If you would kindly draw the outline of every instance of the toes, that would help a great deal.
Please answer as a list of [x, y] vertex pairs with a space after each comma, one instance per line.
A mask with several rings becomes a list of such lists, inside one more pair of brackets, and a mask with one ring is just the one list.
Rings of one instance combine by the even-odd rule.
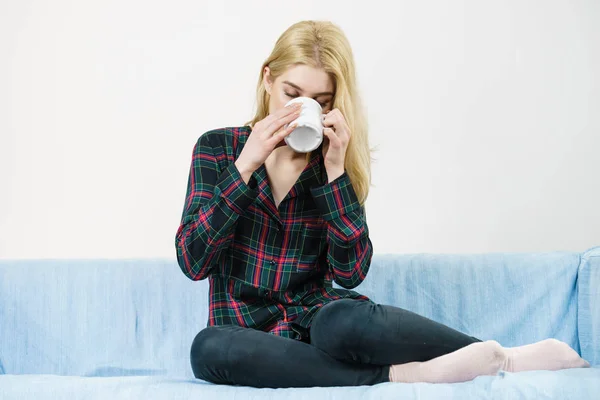
[[589, 363], [580, 356], [570, 345], [565, 342], [555, 339], [548, 339], [552, 342], [556, 349], [556, 354], [560, 354], [565, 363], [565, 367], [570, 368], [578, 368], [585, 367], [587, 363], [589, 367]]

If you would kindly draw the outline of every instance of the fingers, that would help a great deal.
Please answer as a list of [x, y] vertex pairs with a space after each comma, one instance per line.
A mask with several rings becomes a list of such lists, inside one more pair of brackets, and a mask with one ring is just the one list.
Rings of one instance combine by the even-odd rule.
[[272, 146], [275, 142], [276, 143], [278, 144], [274, 147], [278, 147], [282, 145], [281, 141], [282, 142], [286, 136], [288, 136], [297, 126], [298, 125], [295, 123], [291, 125], [274, 134], [268, 141], [269, 141]]
[[301, 111], [301, 103], [295, 103], [290, 106], [286, 106], [265, 118], [266, 125], [265, 132], [267, 136], [271, 136], [275, 132], [279, 130], [283, 125], [294, 120], [294, 119], [298, 117]]
[[336, 108], [327, 113], [324, 117], [324, 125], [329, 126], [334, 126], [339, 129], [339, 128], [348, 129], [347, 123], [340, 110]]
[[338, 137], [342, 139], [342, 142], [348, 142], [350, 135], [350, 130], [344, 117], [339, 109], [335, 108], [326, 114], [323, 119], [323, 127], [334, 127], [334, 132]]
[[329, 139], [330, 145], [331, 146], [335, 148], [339, 148], [343, 146], [342, 140], [335, 132], [332, 128], [324, 128], [323, 131], [324, 135]]
[[300, 109], [293, 112], [285, 115], [274, 121], [265, 129], [265, 133], [266, 137], [270, 137], [277, 133], [285, 124], [290, 123], [299, 117], [300, 113]]

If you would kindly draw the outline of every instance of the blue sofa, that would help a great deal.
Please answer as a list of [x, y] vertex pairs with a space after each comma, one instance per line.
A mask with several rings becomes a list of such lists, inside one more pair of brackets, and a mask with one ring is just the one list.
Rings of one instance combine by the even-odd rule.
[[494, 339], [509, 348], [551, 337], [570, 343], [593, 367], [553, 371], [501, 372], [496, 376], [480, 376], [471, 381], [451, 384], [406, 383], [384, 383], [372, 386], [269, 389], [211, 384], [194, 378], [189, 361], [190, 345], [197, 332], [206, 326], [208, 281], [194, 282], [185, 277], [174, 259], [0, 260], [0, 399], [228, 399], [280, 398], [293, 399], [472, 399], [600, 399], [600, 246], [581, 252], [458, 254], [375, 254], [368, 277], [356, 290], [381, 303], [394, 305], [414, 311], [484, 340]]

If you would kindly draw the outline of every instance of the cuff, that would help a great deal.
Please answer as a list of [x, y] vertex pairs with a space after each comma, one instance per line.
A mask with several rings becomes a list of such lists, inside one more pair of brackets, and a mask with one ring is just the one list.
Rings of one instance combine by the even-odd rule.
[[317, 206], [321, 211], [325, 220], [332, 220], [360, 208], [360, 204], [349, 177], [345, 171], [342, 175], [333, 181], [322, 186], [314, 187], [310, 189], [313, 198]]
[[221, 173], [216, 185], [219, 190], [219, 194], [236, 213], [242, 214], [247, 207], [255, 200], [258, 194], [255, 178], [252, 176], [247, 185], [233, 162]]

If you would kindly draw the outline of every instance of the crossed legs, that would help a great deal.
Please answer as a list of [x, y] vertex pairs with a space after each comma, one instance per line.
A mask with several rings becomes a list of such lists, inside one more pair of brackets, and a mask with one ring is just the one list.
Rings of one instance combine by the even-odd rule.
[[194, 376], [214, 383], [276, 388], [281, 387], [342, 386], [372, 385], [383, 382], [415, 382], [450, 383], [470, 380], [479, 375], [496, 375], [500, 369], [513, 372], [533, 369], [557, 369], [590, 366], [569, 345], [554, 338], [519, 347], [505, 348], [493, 340], [484, 341], [407, 310], [393, 306], [351, 299], [340, 299], [323, 306], [314, 317], [310, 331], [310, 344], [261, 331], [232, 325], [206, 327], [195, 336], [190, 353], [190, 359]]

